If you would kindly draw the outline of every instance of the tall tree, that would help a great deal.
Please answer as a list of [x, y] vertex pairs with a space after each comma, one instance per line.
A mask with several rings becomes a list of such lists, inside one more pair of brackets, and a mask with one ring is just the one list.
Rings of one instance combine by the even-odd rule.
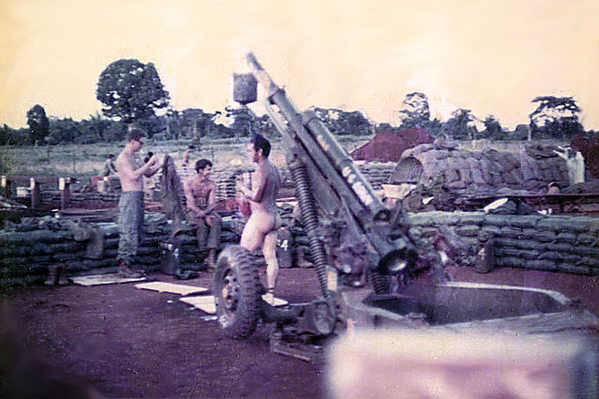
[[206, 112], [198, 108], [187, 108], [181, 112], [181, 128], [187, 132], [187, 136], [192, 138], [192, 142], [198, 143], [202, 137], [207, 136], [211, 131], [214, 125], [214, 120], [220, 113], [220, 111], [213, 113]]
[[252, 111], [245, 105], [238, 107], [226, 107], [225, 109], [227, 118], [233, 118], [233, 122], [230, 126], [230, 128], [233, 132], [235, 138], [250, 136], [257, 131], [258, 127], [256, 118]]
[[314, 108], [314, 111], [317, 116], [325, 125], [332, 134], [339, 136], [345, 135], [350, 136], [370, 135], [373, 131], [373, 127], [367, 118], [360, 111], [345, 111], [338, 109], [332, 109]]
[[500, 123], [493, 115], [489, 115], [484, 121], [485, 129], [486, 136], [493, 139], [501, 139], [504, 134], [503, 128]]
[[46, 115], [45, 109], [40, 105], [36, 103], [27, 113], [27, 123], [29, 127], [29, 140], [28, 140], [30, 144], [41, 144], [46, 138], [49, 134], [49, 124], [48, 119]]
[[533, 137], [540, 137], [563, 138], [561, 139], [571, 138], [576, 134], [583, 132], [583, 128], [578, 119], [578, 115], [581, 111], [573, 97], [540, 96], [535, 98], [532, 102], [538, 104], [537, 108], [529, 115], [530, 119], [530, 126]]
[[474, 115], [472, 115], [471, 110], [465, 109], [458, 109], [452, 113], [452, 117], [444, 123], [441, 129], [441, 134], [446, 137], [461, 140], [471, 138], [476, 130], [471, 124], [475, 119]]
[[166, 129], [166, 138], [170, 140], [171, 139], [178, 139], [182, 132], [183, 121], [181, 113], [173, 108], [169, 107], [166, 113], [165, 117], [166, 123], [165, 121]]
[[79, 135], [80, 130], [81, 126], [81, 122], [76, 121], [71, 118], [51, 118], [50, 122], [51, 126], [52, 134], [50, 135], [49, 144], [69, 143], [73, 143]]
[[149, 119], [154, 116], [156, 110], [167, 107], [170, 98], [162, 83], [153, 63], [144, 64], [136, 59], [121, 59], [110, 64], [101, 74], [97, 86], [96, 97], [105, 107], [101, 110], [108, 118], [118, 118], [122, 121], [129, 124], [140, 120]]
[[421, 128], [426, 128], [430, 122], [430, 109], [427, 96], [425, 94], [418, 92], [414, 92], [406, 95], [406, 96], [402, 104], [403, 108], [399, 111], [401, 122], [400, 129], [408, 129], [416, 127]]

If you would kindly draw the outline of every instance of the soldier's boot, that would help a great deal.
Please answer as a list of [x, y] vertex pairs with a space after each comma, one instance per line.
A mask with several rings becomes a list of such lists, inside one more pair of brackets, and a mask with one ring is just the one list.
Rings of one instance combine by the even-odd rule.
[[62, 286], [66, 285], [70, 284], [69, 283], [66, 276], [66, 266], [65, 264], [61, 264], [57, 266], [58, 285]]
[[208, 270], [215, 270], [216, 268], [216, 249], [212, 248], [210, 248], [207, 257], [207, 266]]
[[122, 277], [129, 278], [138, 278], [144, 276], [140, 273], [131, 269], [130, 266], [129, 262], [123, 259], [120, 259], [119, 262], [118, 271], [118, 275]]
[[275, 302], [274, 289], [274, 287], [271, 287], [267, 288], [266, 292], [263, 296], [264, 301], [270, 305], [274, 306]]
[[48, 268], [48, 273], [47, 280], [43, 283], [48, 286], [53, 286], [57, 284], [58, 280], [57, 266], [55, 265], [50, 265]]
[[296, 266], [299, 268], [307, 268], [314, 267], [312, 263], [306, 260], [304, 251], [302, 248], [298, 248], [296, 254]]

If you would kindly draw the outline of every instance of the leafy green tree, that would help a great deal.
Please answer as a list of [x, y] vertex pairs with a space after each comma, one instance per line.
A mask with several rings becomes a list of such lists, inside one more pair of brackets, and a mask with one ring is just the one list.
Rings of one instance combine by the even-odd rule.
[[177, 139], [180, 137], [182, 133], [183, 121], [181, 113], [173, 108], [169, 108], [165, 115], [166, 136], [166, 140]]
[[153, 63], [144, 64], [135, 59], [122, 59], [109, 64], [101, 74], [97, 86], [96, 97], [104, 106], [102, 113], [109, 118], [117, 118], [124, 122], [129, 124], [154, 117], [156, 110], [167, 107], [170, 98], [162, 83]]
[[438, 118], [433, 119], [429, 121], [429, 122], [425, 128], [426, 132], [430, 134], [431, 136], [436, 137], [440, 137], [443, 124]]
[[473, 138], [473, 134], [476, 129], [469, 124], [475, 120], [474, 114], [473, 116], [470, 109], [458, 109], [452, 113], [452, 117], [443, 124], [440, 132], [443, 137], [461, 140]]
[[258, 117], [256, 121], [257, 125], [257, 131], [269, 138], [276, 138], [281, 136], [279, 132], [269, 116], [265, 114], [260, 117]]
[[502, 127], [500, 123], [493, 115], [489, 115], [483, 122], [485, 126], [485, 130], [483, 132], [483, 136], [493, 139], [501, 139], [505, 137], [505, 132]]
[[531, 132], [533, 137], [559, 138], [564, 139], [571, 138], [576, 134], [582, 133], [584, 130], [578, 119], [578, 115], [581, 111], [575, 100], [571, 97], [540, 96], [535, 98], [532, 102], [538, 104], [537, 108], [529, 115]]
[[345, 135], [352, 136], [358, 136], [369, 135], [372, 133], [373, 127], [366, 117], [365, 117], [358, 111], [349, 112], [338, 109], [332, 109], [314, 108], [314, 111], [319, 119], [321, 120], [332, 134], [339, 136]]
[[12, 128], [5, 124], [3, 124], [3, 125], [0, 129], [0, 145], [23, 144], [19, 142], [18, 143], [18, 138], [19, 134], [18, 131]]
[[395, 130], [395, 127], [389, 123], [385, 122], [374, 125], [376, 126], [375, 127], [375, 132], [377, 133], [386, 130]]
[[46, 115], [45, 109], [40, 105], [36, 103], [27, 113], [27, 123], [29, 127], [29, 143], [37, 145], [43, 143], [46, 139], [49, 133], [49, 124], [48, 119]]
[[118, 121], [111, 121], [110, 125], [103, 131], [103, 136], [105, 141], [109, 142], [116, 141], [120, 141], [125, 139], [128, 129], [126, 124], [122, 122]]
[[54, 117], [50, 119], [51, 132], [52, 132], [49, 138], [49, 144], [62, 144], [73, 143], [75, 139], [79, 134], [80, 122], [75, 121], [71, 118], [54, 118]]
[[89, 144], [98, 142], [104, 140], [106, 140], [105, 133], [108, 128], [114, 121], [104, 118], [99, 114], [91, 115], [89, 119], [84, 119], [78, 123], [78, 130], [74, 142], [82, 144]]
[[427, 96], [425, 94], [418, 92], [414, 92], [406, 95], [406, 96], [402, 104], [403, 108], [399, 112], [401, 121], [400, 128], [401, 129], [419, 128], [426, 129], [430, 123], [430, 109]]
[[214, 121], [217, 116], [220, 115], [220, 111], [213, 113], [206, 112], [198, 108], [189, 108], [181, 111], [181, 127], [183, 132], [185, 132], [186, 136], [192, 138], [193, 143], [198, 143], [202, 137], [210, 135], [215, 123]]
[[242, 106], [240, 107], [226, 107], [225, 109], [227, 118], [233, 118], [233, 122], [230, 127], [235, 137], [248, 137], [257, 132], [257, 121], [252, 111], [246, 106]]

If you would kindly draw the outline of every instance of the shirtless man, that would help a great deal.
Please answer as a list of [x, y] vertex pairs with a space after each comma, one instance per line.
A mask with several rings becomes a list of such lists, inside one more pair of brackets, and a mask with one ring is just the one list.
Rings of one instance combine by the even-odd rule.
[[154, 175], [161, 167], [164, 159], [163, 155], [154, 155], [142, 166], [136, 169], [135, 160], [135, 153], [140, 151], [147, 137], [146, 133], [142, 129], [134, 128], [127, 133], [127, 144], [116, 160], [117, 172], [121, 181], [122, 193], [119, 202], [118, 226], [119, 230], [119, 242], [117, 258], [119, 266], [119, 274], [125, 277], [139, 277], [144, 275], [143, 269], [138, 272], [131, 270], [131, 259], [137, 252], [141, 235], [143, 231], [144, 200], [143, 177]]
[[191, 225], [196, 227], [196, 234], [200, 251], [208, 249], [207, 265], [208, 269], [215, 269], [216, 251], [220, 243], [220, 239], [222, 219], [214, 210], [217, 185], [214, 181], [210, 180], [210, 176], [212, 172], [212, 162], [206, 159], [201, 159], [196, 162], [195, 168], [197, 175], [185, 183], [184, 190], [187, 202], [187, 219]]
[[247, 148], [248, 155], [253, 162], [257, 163], [253, 188], [244, 183], [239, 191], [249, 200], [251, 208], [251, 214], [243, 230], [240, 245], [252, 252], [261, 247], [267, 264], [267, 292], [264, 299], [270, 304], [274, 303], [274, 291], [279, 267], [276, 255], [277, 233], [280, 223], [276, 203], [276, 199], [281, 183], [281, 179], [278, 171], [268, 158], [271, 147], [270, 142], [260, 134], [256, 134]]

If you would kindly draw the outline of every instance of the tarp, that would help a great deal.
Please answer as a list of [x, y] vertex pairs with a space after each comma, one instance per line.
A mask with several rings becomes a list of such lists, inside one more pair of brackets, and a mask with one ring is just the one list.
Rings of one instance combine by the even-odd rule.
[[432, 143], [434, 140], [427, 132], [419, 128], [414, 128], [405, 130], [395, 130], [387, 129], [378, 133], [367, 143], [353, 151], [350, 155], [356, 160], [391, 162], [397, 162], [405, 150], [421, 144]]

